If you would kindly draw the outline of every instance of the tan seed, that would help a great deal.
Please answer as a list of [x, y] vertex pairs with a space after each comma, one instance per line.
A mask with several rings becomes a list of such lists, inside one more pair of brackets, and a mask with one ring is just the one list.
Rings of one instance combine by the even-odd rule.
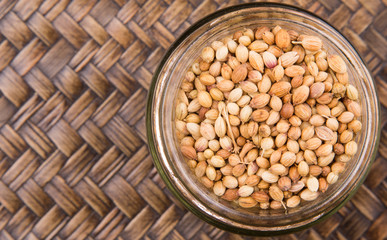
[[258, 192], [254, 192], [251, 196], [253, 199], [260, 203], [270, 202], [269, 201], [269, 196], [266, 192], [262, 191], [256, 191]]
[[355, 141], [351, 141], [346, 144], [345, 145], [345, 154], [352, 156], [356, 154], [358, 147], [357, 148], [357, 143]]
[[336, 55], [329, 55], [327, 59], [329, 67], [335, 72], [340, 73], [344, 73], [348, 70], [347, 69], [346, 65], [344, 61], [340, 56]]
[[257, 70], [262, 73], [264, 72], [264, 63], [261, 55], [254, 51], [250, 51], [249, 54], [249, 62], [253, 68]]
[[318, 83], [313, 83], [310, 87], [310, 93], [309, 97], [314, 99], [318, 98], [324, 93], [325, 87], [324, 83], [320, 82], [316, 82]]
[[254, 191], [254, 188], [250, 186], [245, 185], [245, 186], [240, 187], [238, 191], [239, 196], [242, 197], [246, 197], [250, 196]]
[[299, 205], [301, 200], [299, 196], [295, 195], [296, 196], [293, 196], [287, 199], [286, 204], [286, 206], [290, 208], [294, 208], [298, 206]]
[[268, 183], [275, 183], [277, 182], [279, 178], [278, 175], [276, 175], [268, 171], [264, 171], [266, 172], [263, 172], [261, 177], [262, 179], [263, 180]]
[[289, 47], [291, 43], [290, 40], [290, 36], [288, 32], [284, 29], [280, 29], [275, 35], [275, 42], [277, 46], [281, 48], [285, 48]]
[[238, 200], [239, 205], [244, 208], [251, 208], [257, 205], [257, 201], [256, 201], [251, 197], [240, 197]]
[[272, 185], [269, 189], [269, 194], [272, 198], [273, 199], [277, 201], [282, 201], [284, 197], [284, 195], [280, 188], [278, 186], [274, 186]]
[[322, 42], [321, 39], [315, 36], [304, 36], [302, 40], [302, 45], [306, 50], [314, 52], [320, 50], [322, 46]]
[[302, 191], [300, 195], [301, 199], [302, 199], [306, 201], [312, 201], [314, 200], [318, 197], [319, 193], [317, 192], [313, 192], [308, 189], [306, 189]]
[[274, 95], [281, 98], [282, 97], [289, 93], [291, 88], [291, 84], [288, 82], [281, 82], [274, 83], [270, 89], [269, 94]]
[[300, 66], [296, 65], [292, 65], [292, 66], [285, 68], [285, 69], [284, 73], [289, 77], [295, 77], [299, 75], [303, 75], [305, 73], [305, 69]]
[[291, 51], [284, 54], [279, 57], [279, 63], [285, 68], [291, 66], [296, 63], [299, 57], [298, 53], [294, 51]]
[[295, 105], [300, 104], [306, 101], [309, 95], [309, 90], [310, 90], [308, 86], [303, 85], [294, 90], [293, 97], [293, 104]]
[[247, 68], [245, 64], [240, 64], [242, 65], [238, 65], [234, 70], [231, 76], [231, 78], [234, 83], [238, 83], [245, 80], [247, 76], [248, 72]]
[[262, 93], [258, 93], [260, 94], [255, 95], [252, 99], [250, 103], [250, 106], [253, 108], [260, 108], [264, 107], [269, 103], [270, 99], [270, 95], [268, 94]]
[[306, 184], [309, 190], [313, 192], [317, 192], [319, 188], [319, 182], [317, 178], [312, 176], [308, 178], [307, 183], [308, 184]]

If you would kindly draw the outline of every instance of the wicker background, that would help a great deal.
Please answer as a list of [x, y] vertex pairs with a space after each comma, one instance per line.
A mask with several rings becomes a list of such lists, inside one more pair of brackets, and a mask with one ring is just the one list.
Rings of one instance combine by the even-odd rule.
[[[153, 166], [146, 144], [144, 117], [147, 91], [154, 71], [162, 55], [174, 39], [196, 20], [222, 7], [239, 3], [241, 1], [201, 0], [75, 0], [23, 0], [17, 1], [1, 0], [0, 6], [0, 239], [209, 239], [243, 239], [243, 237], [222, 231], [203, 222], [185, 210], [168, 191]], [[309, 9], [327, 20], [342, 31], [355, 45], [368, 64], [380, 91], [383, 115], [387, 106], [387, 0], [289, 0], [283, 1]], [[387, 239], [387, 129], [383, 128], [379, 155], [366, 182], [351, 201], [330, 219], [306, 231], [282, 237], [284, 239]]]

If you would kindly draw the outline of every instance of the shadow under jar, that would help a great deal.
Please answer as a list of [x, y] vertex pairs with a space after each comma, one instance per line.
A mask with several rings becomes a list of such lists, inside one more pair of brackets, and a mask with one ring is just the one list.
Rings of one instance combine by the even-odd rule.
[[[380, 126], [379, 105], [372, 77], [359, 55], [349, 42], [338, 31], [321, 19], [307, 11], [286, 5], [269, 3], [255, 3], [235, 6], [221, 10], [210, 15], [191, 26], [182, 36], [175, 41], [164, 57], [155, 73], [149, 93], [146, 123], [149, 147], [156, 167], [168, 187], [173, 193], [186, 207], [200, 218], [220, 228], [241, 234], [256, 235], [274, 235], [288, 233], [302, 229], [322, 220], [336, 212], [353, 195], [364, 180], [374, 159], [379, 139]], [[273, 27], [277, 25], [303, 33], [316, 36], [321, 38], [325, 47], [330, 54], [338, 54], [346, 61], [350, 81], [359, 91], [359, 102], [362, 108], [362, 115], [361, 120], [363, 128], [356, 138], [359, 150], [347, 165], [346, 169], [339, 177], [338, 181], [330, 186], [326, 192], [321, 194], [316, 200], [309, 202], [302, 202], [297, 208], [285, 210], [262, 209], [257, 208], [245, 209], [224, 200], [214, 195], [211, 189], [206, 189], [189, 168], [186, 160], [181, 153], [178, 141], [175, 133], [174, 114], [179, 87], [187, 71], [194, 61], [199, 57], [201, 50], [215, 40], [219, 40], [239, 30], [264, 26]]]

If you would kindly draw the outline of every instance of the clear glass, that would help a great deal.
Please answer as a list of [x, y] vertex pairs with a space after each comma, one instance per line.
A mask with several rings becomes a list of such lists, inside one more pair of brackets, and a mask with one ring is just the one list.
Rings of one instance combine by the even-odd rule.
[[[149, 95], [147, 110], [147, 133], [150, 150], [157, 169], [169, 188], [180, 201], [190, 210], [202, 219], [220, 228], [239, 233], [253, 235], [272, 235], [292, 232], [306, 227], [323, 219], [337, 211], [355, 192], [358, 187], [362, 184], [375, 157], [379, 137], [380, 127], [379, 106], [373, 80], [363, 61], [350, 43], [335, 29], [327, 23], [313, 14], [301, 9], [281, 4], [267, 3], [255, 3], [236, 6], [221, 10], [199, 21], [190, 28], [174, 43], [166, 54], [154, 76]], [[302, 203], [298, 208], [288, 210], [287, 214], [282, 210], [244, 209], [226, 201], [221, 200], [199, 182], [187, 165], [179, 149], [174, 128], [174, 115], [176, 96], [181, 82], [189, 66], [199, 55], [202, 48], [214, 40], [218, 40], [238, 30], [246, 28], [253, 28], [264, 25], [271, 27], [278, 25], [304, 33], [319, 36], [330, 53], [335, 53], [341, 55], [349, 68], [350, 82], [359, 89], [363, 129], [357, 137], [359, 151], [349, 163], [345, 172], [341, 174], [338, 182], [330, 186], [327, 192], [319, 196], [315, 201]]]

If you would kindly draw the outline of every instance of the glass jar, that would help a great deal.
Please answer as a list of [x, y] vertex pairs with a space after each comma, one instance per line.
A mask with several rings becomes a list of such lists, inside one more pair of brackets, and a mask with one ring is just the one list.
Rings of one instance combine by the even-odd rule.
[[[309, 226], [331, 215], [347, 202], [364, 180], [375, 157], [379, 138], [380, 126], [379, 105], [373, 80], [362, 59], [346, 38], [326, 22], [315, 15], [302, 9], [282, 4], [266, 3], [254, 3], [230, 7], [216, 12], [195, 23], [179, 38], [172, 45], [162, 60], [154, 76], [149, 93], [146, 122], [148, 142], [155, 166], [168, 187], [173, 193], [186, 207], [200, 218], [220, 228], [242, 234], [257, 235], [272, 235], [292, 232]], [[287, 211], [281, 210], [243, 209], [216, 196], [199, 182], [187, 165], [180, 151], [175, 132], [174, 115], [176, 98], [180, 84], [191, 64], [197, 59], [203, 48], [215, 40], [219, 40], [239, 30], [261, 26], [273, 27], [277, 25], [303, 33], [318, 36], [322, 39], [325, 47], [329, 53], [339, 54], [346, 62], [351, 83], [356, 86], [359, 91], [362, 114], [361, 121], [364, 127], [356, 139], [358, 143], [358, 152], [348, 164], [346, 169], [340, 176], [338, 181], [329, 187], [327, 191], [311, 202], [304, 202], [298, 207]]]

